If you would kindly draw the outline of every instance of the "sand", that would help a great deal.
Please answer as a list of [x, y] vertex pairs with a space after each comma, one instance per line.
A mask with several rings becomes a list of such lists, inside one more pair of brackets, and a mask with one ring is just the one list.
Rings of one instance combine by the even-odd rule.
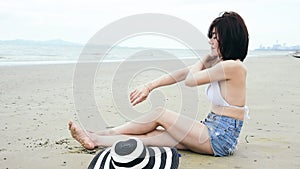
[[[86, 168], [96, 152], [101, 150], [87, 151], [71, 138], [66, 124], [71, 118], [78, 124], [80, 119], [76, 111], [76, 104], [74, 100], [73, 86], [74, 64], [63, 64], [61, 65], [2, 66], [0, 68], [0, 119], [0, 168], [29, 168], [33, 169], [40, 168], [72, 168], [76, 169]], [[250, 119], [246, 121], [241, 134], [238, 149], [233, 156], [221, 158], [196, 154], [188, 151], [181, 151], [180, 168], [184, 169], [189, 168], [269, 168], [277, 169], [286, 168], [300, 168], [300, 133], [299, 129], [300, 113], [300, 105], [299, 101], [300, 91], [300, 85], [299, 70], [300, 60], [289, 56], [271, 57], [249, 58], [244, 62], [248, 68], [247, 91], [247, 104], [250, 108]], [[95, 98], [107, 120], [108, 128], [126, 122], [117, 112], [110, 88], [113, 75], [118, 63], [109, 63], [101, 65], [102, 72], [95, 79]], [[178, 87], [173, 86], [161, 89], [165, 95], [166, 107], [170, 109], [176, 110], [181, 99], [178, 95]], [[209, 110], [209, 104], [203, 93], [204, 87], [200, 87], [199, 101], [201, 106], [199, 110], [198, 119], [204, 118]], [[161, 72], [145, 74], [132, 83], [131, 88], [146, 81], [157, 77]], [[149, 101], [135, 109], [139, 110], [149, 109]], [[116, 85], [121, 87], [122, 83], [117, 80]], [[133, 67], [139, 63], [130, 63]], [[126, 96], [129, 91], [123, 91]], [[170, 61], [163, 64], [172, 64]], [[90, 117], [94, 122], [96, 118]], [[122, 73], [117, 76], [122, 77]]]

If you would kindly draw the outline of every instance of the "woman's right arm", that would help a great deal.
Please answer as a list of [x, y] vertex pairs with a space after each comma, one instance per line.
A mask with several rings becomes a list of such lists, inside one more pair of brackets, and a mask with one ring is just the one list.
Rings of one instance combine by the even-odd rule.
[[182, 69], [180, 69], [170, 74], [164, 75], [144, 85], [139, 87], [130, 94], [130, 101], [133, 106], [145, 100], [148, 96], [151, 91], [159, 87], [164, 86], [170, 85], [185, 80], [190, 71], [200, 71], [212, 66], [215, 62], [215, 57], [209, 56], [211, 55], [207, 55], [200, 61], [199, 61], [193, 65]]
[[164, 75], [144, 85], [139, 87], [130, 94], [130, 101], [133, 106], [145, 100], [148, 96], [151, 91], [159, 87], [164, 86], [170, 85], [181, 81], [185, 80], [186, 77], [189, 71], [189, 69], [187, 66], [186, 68], [180, 69], [170, 74]]
[[160, 77], [152, 81], [147, 83], [146, 85], [150, 91], [154, 90], [154, 89], [159, 87], [164, 86], [170, 85], [184, 80], [186, 77], [189, 71], [188, 67], [184, 68], [183, 68], [171, 73], [172, 74], [167, 74]]

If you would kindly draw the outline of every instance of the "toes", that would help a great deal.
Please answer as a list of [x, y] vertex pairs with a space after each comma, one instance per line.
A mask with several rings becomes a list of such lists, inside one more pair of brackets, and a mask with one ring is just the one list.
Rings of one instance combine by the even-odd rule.
[[78, 127], [71, 121], [69, 123], [69, 130], [72, 132], [77, 132]]
[[69, 124], [69, 129], [70, 131], [73, 125], [73, 122], [71, 121], [69, 121], [68, 126]]

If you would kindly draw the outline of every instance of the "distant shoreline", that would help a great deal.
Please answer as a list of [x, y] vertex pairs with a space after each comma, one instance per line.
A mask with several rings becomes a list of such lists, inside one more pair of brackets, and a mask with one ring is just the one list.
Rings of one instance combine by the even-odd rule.
[[296, 51], [300, 51], [300, 48], [295, 48], [297, 49], [255, 49], [252, 51], [285, 51], [289, 52]]
[[[68, 64], [76, 64], [79, 58], [80, 60], [85, 59], [86, 61], [99, 62], [102, 58], [102, 62], [106, 63], [111, 62], [136, 61], [159, 61], [176, 59], [178, 60], [199, 59], [206, 55], [206, 54], [210, 52], [209, 50], [198, 50], [196, 51], [188, 49], [176, 49], [142, 48], [117, 46], [111, 49], [107, 50], [100, 47], [92, 47], [87, 49], [83, 46], [65, 45], [38, 45], [34, 44], [30, 45], [14, 44], [1, 44], [0, 40], [0, 66], [12, 66], [25, 65]], [[258, 49], [254, 50], [249, 50], [247, 57], [274, 57], [287, 56], [296, 51], [290, 50], [265, 50]], [[57, 42], [65, 43], [61, 40], [54, 40], [50, 42]], [[18, 42], [18, 40], [13, 42]], [[34, 43], [37, 41], [33, 41]]]
[[[72, 60], [52, 61], [1, 61], [0, 59], [0, 67], [2, 67], [9, 66], [7, 67], [14, 66], [28, 66], [47, 65], [70, 65], [74, 64], [75, 65], [79, 63], [89, 64], [94, 63], [100, 64], [101, 63], [105, 63], [105, 64], [109, 63], [113, 63], [132, 62], [148, 62], [167, 61], [176, 61], [176, 59], [144, 59], [138, 60], [140, 59], [130, 60], [121, 59], [119, 60], [114, 60], [90, 61], [83, 61], [79, 62], [78, 60]], [[287, 57], [290, 55], [272, 55], [260, 56], [250, 55], [246, 57], [249, 58], [268, 58], [272, 57], [276, 58]], [[200, 60], [197, 58], [192, 57], [190, 58], [179, 58], [177, 59], [183, 61], [187, 61], [189, 62], [195, 60]]]

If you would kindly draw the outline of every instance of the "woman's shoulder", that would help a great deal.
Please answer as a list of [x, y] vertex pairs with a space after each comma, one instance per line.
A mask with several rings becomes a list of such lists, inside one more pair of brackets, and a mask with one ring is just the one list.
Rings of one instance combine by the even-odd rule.
[[242, 62], [239, 60], [226, 60], [221, 62], [222, 66], [224, 66], [224, 68], [229, 68], [240, 69], [244, 69], [246, 71], [247, 68], [246, 67], [243, 62]]
[[229, 72], [234, 74], [236, 73], [240, 73], [242, 72], [246, 74], [247, 73], [247, 69], [243, 62], [242, 62], [239, 60], [228, 60], [224, 61], [220, 62], [220, 63], [222, 66], [225, 72]]

